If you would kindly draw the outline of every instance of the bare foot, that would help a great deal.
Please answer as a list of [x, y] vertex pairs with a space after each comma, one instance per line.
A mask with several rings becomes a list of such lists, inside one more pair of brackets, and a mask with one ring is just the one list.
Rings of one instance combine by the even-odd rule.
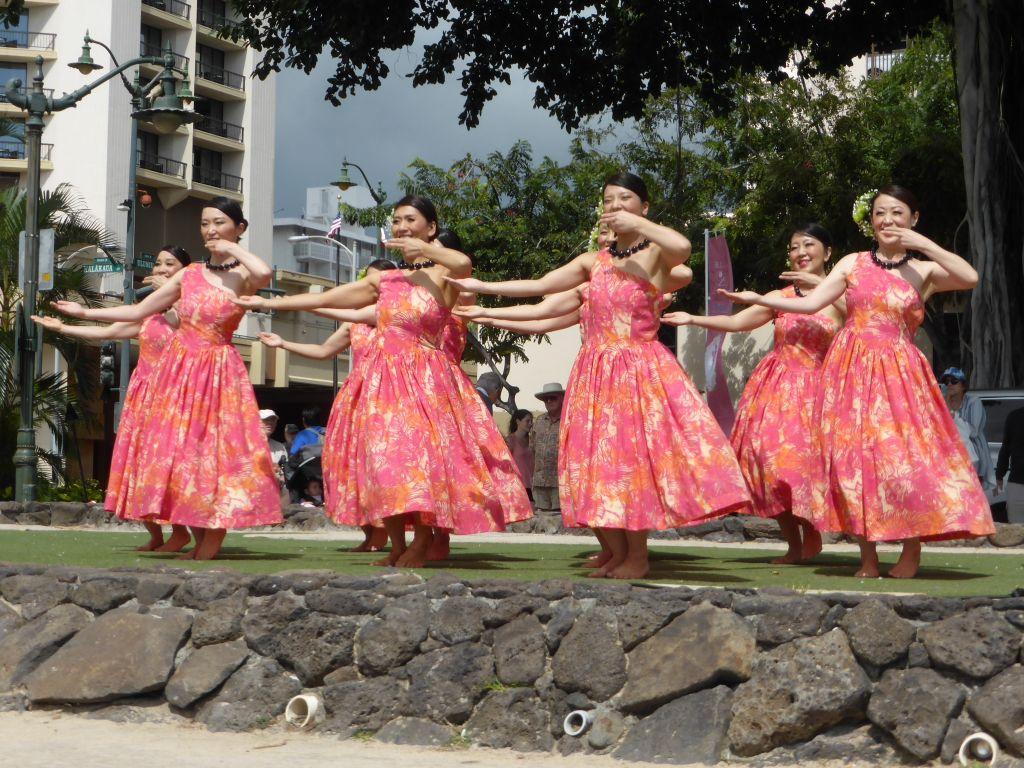
[[587, 578], [607, 578], [612, 571], [620, 566], [626, 560], [625, 553], [621, 556], [617, 557], [610, 553], [608, 560], [600, 567], [587, 574]]
[[582, 567], [587, 568], [602, 568], [612, 557], [612, 553], [608, 551], [603, 551], [593, 554], [585, 560]]
[[196, 551], [196, 548], [194, 548], [188, 552], [177, 555], [179, 556], [175, 559], [184, 560], [192, 560], [196, 559], [195, 555]]
[[175, 526], [171, 536], [163, 545], [159, 547], [156, 551], [161, 552], [179, 552], [190, 543], [191, 539], [187, 529]]
[[855, 578], [878, 578], [880, 574], [879, 563], [876, 546], [874, 542], [870, 542], [863, 539], [858, 539], [861, 557], [861, 567], [855, 574]]
[[904, 579], [914, 578], [918, 571], [920, 565], [921, 547], [919, 540], [905, 540], [901, 555], [896, 565], [889, 570], [888, 575], [893, 578]]
[[369, 540], [370, 544], [370, 549], [373, 551], [382, 551], [387, 546], [388, 540], [388, 534], [385, 528], [374, 528]]
[[855, 578], [877, 578], [881, 575], [877, 565], [873, 568], [867, 567], [863, 567], [854, 574]]
[[372, 565], [380, 567], [395, 567], [400, 557], [405, 553], [406, 549], [393, 547], [392, 549], [386, 557], [373, 562]]
[[633, 560], [628, 558], [617, 567], [611, 570], [608, 574], [608, 578], [619, 579], [641, 579], [647, 576], [649, 572], [649, 563], [646, 559], [642, 560]]
[[803, 540], [800, 557], [802, 561], [810, 560], [817, 556], [822, 550], [822, 540], [820, 532], [808, 524], [807, 526], [802, 526]]
[[198, 560], [211, 560], [217, 557], [221, 549], [226, 533], [226, 529], [208, 529], [205, 534], [202, 540], [193, 550], [193, 559]]
[[158, 538], [153, 537], [145, 544], [137, 547], [135, 551], [143, 552], [154, 551], [163, 551], [159, 548], [164, 544], [162, 535]]
[[450, 555], [450, 544], [446, 541], [440, 541], [435, 540], [427, 551], [426, 556], [427, 561], [434, 562], [447, 561]]
[[802, 556], [799, 551], [794, 551], [791, 549], [787, 550], [786, 554], [771, 561], [772, 564], [783, 565], [797, 564], [801, 562]]
[[397, 566], [403, 568], [421, 568], [425, 566], [428, 560], [427, 552], [415, 547], [409, 547], [396, 563]]
[[348, 551], [355, 552], [366, 552], [371, 550], [371, 543], [369, 538], [367, 538], [358, 545], [350, 550]]

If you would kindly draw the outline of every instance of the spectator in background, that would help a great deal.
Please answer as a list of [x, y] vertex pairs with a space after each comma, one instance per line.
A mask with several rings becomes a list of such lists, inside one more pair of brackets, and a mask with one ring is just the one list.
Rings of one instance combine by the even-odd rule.
[[494, 372], [487, 372], [478, 377], [476, 384], [476, 390], [485, 404], [489, 413], [493, 413], [493, 407], [499, 400], [502, 387], [502, 382], [500, 377]]
[[532, 479], [532, 488], [534, 505], [537, 511], [551, 514], [560, 513], [558, 473], [558, 456], [559, 434], [565, 390], [559, 383], [547, 383], [535, 396], [544, 403], [546, 412], [535, 418], [530, 433], [529, 443], [534, 453], [534, 467]]
[[299, 433], [300, 429], [297, 424], [289, 423], [284, 426], [284, 440], [286, 448], [290, 456], [290, 454], [292, 445], [296, 436]]
[[[962, 433], [972, 461], [983, 487], [994, 488], [995, 482], [991, 456], [985, 431], [987, 417], [983, 404], [979, 399], [967, 393], [967, 377], [960, 368], [950, 367], [945, 370], [940, 378], [947, 405], [955, 421], [959, 420], [958, 428]], [[966, 424], [966, 430], [960, 424]]]
[[323, 489], [321, 480], [316, 478], [311, 478], [308, 482], [300, 502], [305, 506], [311, 506], [322, 507], [324, 503], [323, 494]]
[[1005, 423], [1002, 443], [998, 456], [995, 472], [997, 492], [1002, 492], [1004, 485], [1004, 477], [1009, 473], [1005, 483], [1006, 495], [1007, 518], [1010, 523], [1024, 524], [1024, 407], [1010, 413]]
[[259, 414], [264, 432], [267, 438], [272, 459], [275, 465], [280, 466], [286, 461], [288, 453], [286, 446], [272, 437], [272, 435], [276, 430], [279, 418], [275, 411], [271, 409], [260, 409]]
[[302, 411], [303, 428], [296, 436], [290, 447], [289, 452], [291, 456], [297, 456], [304, 446], [322, 444], [326, 428], [321, 423], [321, 410], [315, 406], [309, 406]]
[[534, 454], [530, 444], [530, 434], [533, 424], [533, 414], [525, 409], [517, 409], [510, 420], [509, 433], [506, 441], [528, 493], [532, 501], [532, 479], [534, 471]]

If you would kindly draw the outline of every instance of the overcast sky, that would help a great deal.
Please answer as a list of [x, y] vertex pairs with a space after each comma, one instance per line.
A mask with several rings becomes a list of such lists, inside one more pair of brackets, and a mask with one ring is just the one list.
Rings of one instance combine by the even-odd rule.
[[536, 160], [547, 155], [564, 162], [568, 157], [569, 136], [546, 111], [532, 108], [533, 85], [520, 76], [510, 86], [498, 85], [498, 96], [486, 106], [479, 126], [469, 131], [457, 121], [462, 102], [458, 80], [414, 89], [406, 75], [416, 64], [409, 52], [388, 54], [392, 72], [377, 91], [359, 93], [335, 107], [323, 99], [328, 78], [335, 70], [328, 55], [310, 75], [291, 69], [277, 75], [277, 96], [275, 216], [295, 216], [304, 208], [306, 187], [326, 185], [337, 178], [343, 157], [362, 166], [372, 182], [382, 182], [389, 198], [394, 201], [398, 176], [415, 157], [443, 166], [469, 153], [476, 155], [507, 149], [520, 137], [532, 143]]

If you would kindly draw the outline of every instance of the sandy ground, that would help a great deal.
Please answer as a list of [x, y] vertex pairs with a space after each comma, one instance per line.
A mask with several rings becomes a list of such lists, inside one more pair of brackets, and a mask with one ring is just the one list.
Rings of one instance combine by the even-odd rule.
[[[51, 768], [58, 765], [72, 765], [76, 768], [109, 768], [118, 764], [156, 768], [323, 768], [334, 765], [346, 768], [386, 768], [397, 765], [412, 768], [454, 768], [461, 765], [484, 768], [651, 768], [652, 764], [624, 762], [605, 756], [562, 756], [535, 753], [525, 754], [504, 750], [400, 747], [371, 741], [340, 740], [326, 736], [274, 729], [253, 733], [212, 733], [198, 727], [151, 723], [126, 724], [57, 713], [55, 712], [0, 713], [0, 765], [21, 768]], [[817, 768], [865, 768], [869, 765], [832, 761], [809, 764]]]

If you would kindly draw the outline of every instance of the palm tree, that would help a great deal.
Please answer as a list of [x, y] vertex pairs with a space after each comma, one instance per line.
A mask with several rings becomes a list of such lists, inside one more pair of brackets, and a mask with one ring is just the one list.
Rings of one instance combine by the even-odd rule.
[[[22, 289], [18, 282], [18, 237], [24, 227], [26, 198], [24, 191], [13, 188], [0, 193], [0, 496], [6, 496], [14, 480], [13, 456], [20, 419], [20, 389], [15, 380], [17, 361], [15, 334]], [[38, 210], [40, 228], [53, 228], [58, 255], [56, 259], [53, 290], [40, 292], [37, 303], [38, 311], [44, 314], [53, 301], [64, 299], [74, 300], [90, 306], [98, 305], [102, 298], [81, 266], [67, 264], [67, 255], [86, 246], [98, 246], [109, 253], [117, 251], [116, 238], [90, 213], [70, 186], [62, 184], [53, 190], [41, 193]], [[58, 349], [67, 362], [71, 378], [64, 373], [37, 375], [35, 379], [35, 422], [37, 427], [45, 424], [64, 443], [68, 432], [67, 416], [69, 406], [89, 411], [98, 388], [94, 360], [80, 343], [61, 335], [46, 333], [43, 341]], [[57, 477], [63, 476], [63, 458], [40, 448], [36, 450], [41, 462]]]

